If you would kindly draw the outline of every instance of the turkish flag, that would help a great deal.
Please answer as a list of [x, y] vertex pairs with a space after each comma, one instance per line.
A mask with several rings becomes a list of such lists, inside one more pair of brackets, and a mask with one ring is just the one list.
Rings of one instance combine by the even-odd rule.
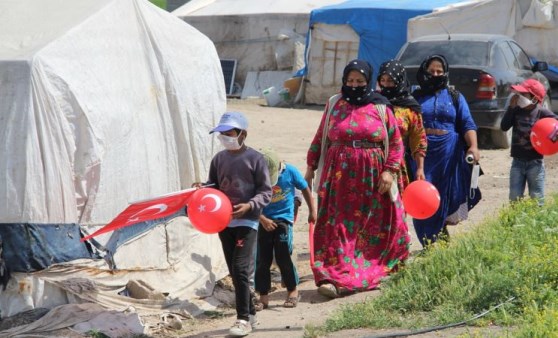
[[168, 216], [177, 212], [186, 206], [188, 201], [191, 196], [198, 188], [192, 188], [141, 201], [133, 202], [123, 211], [104, 227], [85, 237], [80, 240], [82, 242], [99, 235], [108, 232], [124, 227], [143, 222]]

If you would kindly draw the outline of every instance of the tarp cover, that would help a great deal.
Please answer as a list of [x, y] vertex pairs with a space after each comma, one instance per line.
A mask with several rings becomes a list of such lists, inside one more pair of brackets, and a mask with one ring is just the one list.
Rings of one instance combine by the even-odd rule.
[[[530, 55], [553, 64], [558, 64], [558, 5], [558, 1], [522, 0], [488, 0], [479, 1], [455, 8], [449, 8], [409, 20], [408, 29], [408, 36], [409, 40], [426, 35], [452, 33], [469, 33], [502, 34], [514, 38], [526, 51]], [[541, 12], [544, 8], [546, 15], [536, 15], [538, 8]]]
[[272, 14], [289, 13], [293, 14], [308, 13], [313, 9], [328, 4], [340, 3], [344, 0], [191, 0], [173, 12], [174, 15], [181, 16], [189, 15], [194, 16], [234, 15], [265, 14]]
[[225, 108], [225, 95], [220, 64], [213, 45], [208, 39], [182, 21], [145, 1], [135, 0], [82, 0], [71, 2], [60, 0], [19, 0], [0, 2], [0, 119], [0, 134], [3, 141], [0, 147], [0, 209], [0, 223], [60, 223], [105, 224], [125, 208], [128, 202], [176, 191], [206, 178], [210, 159], [215, 149], [213, 139], [207, 134]]
[[395, 57], [399, 49], [406, 41], [407, 23], [409, 19], [432, 11], [436, 8], [450, 5], [454, 6], [463, 1], [451, 0], [436, 0], [432, 1], [412, 0], [389, 1], [371, 0], [367, 1], [359, 0], [350, 0], [341, 4], [322, 7], [312, 11], [310, 17], [310, 29], [306, 39], [304, 58], [306, 65], [295, 74], [304, 77], [304, 84], [298, 97], [304, 97], [304, 103], [325, 104], [330, 96], [341, 88], [343, 69], [350, 60], [357, 58], [367, 60], [372, 66], [374, 70], [373, 79], [374, 83], [380, 64]]
[[[311, 10], [326, 5], [339, 3], [344, 0], [192, 0], [171, 13], [199, 30], [207, 36], [214, 42], [221, 59], [234, 59], [238, 61], [235, 78], [236, 88], [244, 86], [248, 72], [271, 71], [289, 71], [293, 73], [300, 68], [299, 64], [303, 58], [304, 40], [308, 29], [308, 21]], [[283, 83], [273, 83], [274, 87]]]
[[[312, 11], [310, 17], [310, 27], [317, 23], [336, 25], [350, 25], [360, 38], [358, 58], [366, 60], [371, 63], [376, 73], [380, 63], [395, 57], [401, 46], [406, 42], [407, 34], [407, 21], [411, 18], [431, 12], [437, 8], [461, 2], [460, 0], [433, 0], [429, 1], [419, 0], [403, 0], [395, 1], [373, 0], [350, 0], [338, 5], [325, 6]], [[296, 75], [306, 75], [307, 66]]]
[[[0, 159], [0, 234], [12, 243], [4, 246], [3, 256], [14, 277], [0, 296], [0, 312], [5, 316], [39, 306], [53, 306], [69, 301], [67, 296], [44, 288], [45, 280], [63, 280], [80, 272], [81, 277], [96, 278], [105, 274], [115, 289], [123, 290], [133, 271], [134, 279], [143, 280], [179, 300], [210, 295], [216, 279], [224, 275], [226, 268], [217, 236], [202, 235], [192, 227], [185, 217], [161, 220], [161, 224], [134, 228], [111, 242], [112, 257], [119, 270], [118, 275], [103, 261], [86, 260], [77, 266], [71, 260], [90, 257], [85, 243], [79, 243], [80, 230], [104, 226], [131, 202], [189, 188], [193, 182], [206, 180], [211, 157], [218, 149], [209, 131], [224, 111], [226, 102], [223, 76], [216, 50], [209, 39], [181, 20], [144, 0], [5, 0], [0, 3]], [[62, 274], [49, 268], [30, 275], [24, 272], [38, 270], [59, 262], [66, 262]]]

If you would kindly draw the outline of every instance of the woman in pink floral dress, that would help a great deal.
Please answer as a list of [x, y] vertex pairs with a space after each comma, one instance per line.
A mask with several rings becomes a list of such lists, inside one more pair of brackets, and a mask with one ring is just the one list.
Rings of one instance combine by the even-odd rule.
[[[372, 68], [367, 61], [353, 60], [344, 68], [342, 94], [331, 100], [332, 110], [328, 105], [307, 155], [307, 169], [305, 177], [307, 181], [318, 180], [318, 215], [314, 235], [314, 264], [312, 268], [318, 290], [321, 294], [333, 298], [349, 293], [374, 289], [386, 275], [397, 268], [399, 264], [407, 258], [410, 240], [407, 227], [403, 219], [403, 207], [398, 194], [394, 196], [395, 202], [390, 197], [390, 188], [399, 171], [403, 153], [403, 146], [395, 118], [389, 106], [382, 115], [376, 105], [389, 105], [389, 101], [372, 90]], [[313, 177], [322, 156], [324, 161], [321, 177]], [[389, 140], [388, 154], [384, 155], [386, 134]]]

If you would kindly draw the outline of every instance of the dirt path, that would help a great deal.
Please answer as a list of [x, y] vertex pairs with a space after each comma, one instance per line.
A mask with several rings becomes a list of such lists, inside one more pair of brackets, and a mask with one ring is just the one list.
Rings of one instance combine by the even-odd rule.
[[[281, 306], [286, 296], [286, 290], [280, 288], [270, 295], [270, 309], [258, 312], [259, 328], [248, 337], [302, 337], [305, 325], [312, 324], [319, 325], [342, 304], [361, 302], [370, 297], [376, 296], [382, 290], [356, 294], [340, 299], [330, 300], [317, 294], [309, 264], [307, 210], [304, 204], [298, 222], [295, 226], [295, 255], [301, 282], [299, 288], [302, 298], [297, 308], [287, 309]], [[313, 107], [301, 109], [273, 108], [262, 106], [263, 101], [229, 100], [228, 110], [242, 111], [246, 114], [250, 122], [247, 144], [255, 148], [270, 147], [276, 150], [281, 158], [296, 166], [304, 173], [306, 152], [319, 123], [322, 112], [321, 107]], [[511, 162], [508, 150], [486, 150], [482, 149], [480, 162], [485, 175], [480, 178], [479, 182], [484, 198], [471, 213], [469, 220], [449, 229], [451, 235], [472, 230], [476, 224], [486, 217], [494, 215], [500, 207], [507, 203], [509, 170]], [[219, 319], [200, 318], [184, 328], [187, 333], [181, 337], [226, 337], [228, 329], [235, 319], [233, 308], [222, 308], [223, 314]], [[558, 189], [558, 157], [546, 159], [546, 182], [547, 194]], [[449, 331], [420, 335], [414, 337], [443, 337], [457, 336], [477, 332], [475, 328], [458, 328]], [[359, 337], [368, 336], [387, 331], [352, 330], [335, 333], [330, 337]], [[411, 224], [410, 233], [413, 238], [411, 248], [412, 252], [419, 251], [420, 247]], [[483, 334], [489, 334], [490, 328], [485, 330]]]

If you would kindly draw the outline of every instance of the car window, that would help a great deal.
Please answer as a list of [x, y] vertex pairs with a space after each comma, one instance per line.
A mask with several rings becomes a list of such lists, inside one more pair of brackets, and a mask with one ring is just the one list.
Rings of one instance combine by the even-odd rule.
[[467, 65], [484, 66], [488, 64], [489, 48], [488, 42], [478, 41], [463, 41], [445, 40], [443, 41], [418, 41], [409, 43], [399, 59], [403, 64], [408, 66], [415, 65], [420, 65], [427, 56], [435, 54], [441, 54], [446, 58], [451, 66], [456, 65]]
[[[513, 64], [513, 59], [508, 62], [502, 50], [502, 46], [504, 45], [506, 49], [510, 50], [511, 51], [507, 45], [508, 44], [499, 43], [492, 48], [491, 59], [491, 66], [498, 69], [507, 69], [516, 67]], [[512, 53], [509, 54], [513, 57]]]
[[511, 41], [507, 42], [509, 43], [519, 64], [519, 68], [525, 70], [530, 70], [532, 69], [532, 65], [526, 53], [515, 43]]
[[520, 67], [519, 63], [515, 57], [510, 45], [506, 42], [504, 42], [499, 44], [501, 50], [508, 64], [511, 68], [519, 69]]

